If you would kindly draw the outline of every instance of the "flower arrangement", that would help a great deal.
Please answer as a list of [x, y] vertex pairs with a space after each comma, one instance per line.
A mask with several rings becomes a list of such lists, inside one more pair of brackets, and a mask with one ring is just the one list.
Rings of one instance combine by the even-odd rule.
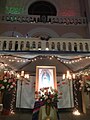
[[13, 113], [15, 103], [15, 99], [16, 95], [15, 97], [16, 89], [16, 77], [14, 73], [10, 71], [4, 71], [0, 78], [0, 86], [1, 98], [3, 106], [2, 113], [2, 115], [9, 115]]
[[[57, 90], [52, 88], [53, 87], [45, 87], [47, 88], [42, 88], [37, 92], [38, 91], [35, 92], [36, 96], [36, 100], [37, 99], [40, 101], [42, 101], [46, 104], [48, 104], [52, 106], [59, 101], [57, 100], [62, 98], [62, 92], [60, 92], [60, 95]], [[48, 100], [49, 98], [50, 102], [49, 104], [47, 100]]]
[[3, 74], [3, 78], [4, 79], [0, 80], [0, 91], [8, 91], [15, 90], [16, 86], [16, 80], [14, 75], [9, 73], [10, 72], [7, 72]]
[[89, 76], [85, 76], [85, 80], [81, 80], [79, 81], [80, 83], [80, 90], [84, 89], [84, 93], [85, 92], [88, 94], [90, 91], [90, 77]]
[[88, 94], [90, 91], [90, 81], [88, 82], [89, 81], [85, 82], [84, 88], [84, 92], [86, 92]]

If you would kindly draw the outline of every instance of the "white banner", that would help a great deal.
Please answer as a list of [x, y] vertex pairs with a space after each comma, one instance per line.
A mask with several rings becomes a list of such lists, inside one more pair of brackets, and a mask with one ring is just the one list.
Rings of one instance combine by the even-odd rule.
[[60, 86], [58, 88], [58, 92], [62, 92], [62, 97], [63, 98], [59, 99], [58, 105], [58, 108], [70, 108], [74, 107], [74, 103], [73, 94], [72, 79], [71, 81], [65, 80], [63, 81], [61, 77], [57, 77], [57, 81], [59, 82]]
[[[34, 96], [35, 98], [35, 86], [34, 88], [35, 84], [34, 85], [35, 81], [35, 78], [36, 80], [35, 76], [30, 76], [30, 80], [28, 81], [22, 81], [22, 82], [18, 80], [17, 85], [17, 90], [16, 103], [16, 107], [19, 108], [27, 108], [32, 109], [34, 106], [35, 100]], [[62, 78], [61, 77], [57, 77], [57, 81], [59, 82], [60, 86], [58, 86], [58, 92], [62, 92], [62, 96], [61, 94], [62, 98], [60, 100], [59, 98], [58, 107], [59, 108], [70, 108], [74, 106], [73, 97], [72, 81], [69, 81], [65, 80], [67, 81], [62, 81]]]
[[34, 107], [35, 99], [34, 100], [35, 96], [35, 93], [34, 95], [35, 91], [34, 85], [35, 81], [35, 77], [30, 76], [30, 81], [23, 81], [21, 85], [21, 81], [19, 80], [18, 79], [17, 86], [17, 90], [16, 103], [16, 107], [21, 108], [28, 108], [32, 109]]

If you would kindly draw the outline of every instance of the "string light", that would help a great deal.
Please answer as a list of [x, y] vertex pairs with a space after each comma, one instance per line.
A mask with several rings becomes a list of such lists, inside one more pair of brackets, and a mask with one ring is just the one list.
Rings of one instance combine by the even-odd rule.
[[12, 94], [12, 98], [10, 106], [10, 114], [15, 114], [14, 109], [15, 100], [16, 94], [15, 89]]
[[73, 82], [74, 86], [74, 97], [75, 107], [73, 111], [73, 114], [76, 115], [80, 115], [80, 112], [78, 110], [78, 104], [79, 106], [78, 101], [78, 94], [77, 96], [78, 91], [77, 86], [79, 85], [77, 85], [79, 82], [78, 78], [76, 81], [74, 78]]
[[[80, 105], [78, 104], [78, 96], [77, 97], [78, 89], [77, 89], [77, 85], [76, 84], [78, 84], [78, 81], [77, 82], [75, 78], [76, 78], [75, 74], [71, 74], [70, 71], [67, 71], [67, 74], [63, 74], [63, 79], [66, 79], [69, 80], [69, 87], [70, 87], [70, 80], [72, 80], [73, 79], [73, 84], [74, 84], [74, 102], [75, 102], [75, 108], [73, 112], [74, 115], [80, 115], [79, 111], [78, 111], [78, 105]], [[71, 101], [71, 98], [70, 98], [70, 101]], [[71, 92], [70, 92], [71, 95]], [[71, 97], [71, 96], [70, 96]], [[72, 104], [72, 103], [71, 104]]]
[[[77, 62], [81, 61], [85, 59], [90, 59], [90, 57], [88, 56], [84, 57], [80, 58], [82, 57], [78, 58], [75, 58], [75, 60], [73, 59], [74, 60], [63, 58], [58, 57], [60, 56], [50, 56], [42, 55], [44, 56], [39, 56], [32, 58], [26, 59], [28, 58], [20, 58], [18, 55], [17, 57], [8, 55], [6, 56], [5, 57], [2, 53], [0, 57], [1, 57], [2, 60], [3, 58], [7, 60], [4, 62], [8, 63], [8, 61], [11, 62], [22, 62], [20, 63], [24, 62], [22, 63], [27, 62], [31, 62], [36, 61], [40, 59], [50, 58], [48, 59], [52, 60], [50, 59], [55, 58], [60, 62], [61, 62], [65, 64], [73, 64]], [[86, 73], [84, 71], [80, 73], [79, 71], [77, 74], [77, 76], [82, 75], [80, 74], [85, 75]], [[8, 65], [7, 63], [7, 67], [11, 67], [13, 69], [15, 68], [10, 64]], [[89, 70], [87, 74], [89, 74], [90, 72]], [[80, 68], [83, 69], [83, 67]]]
[[[85, 59], [90, 59], [90, 57], [88, 56], [78, 58], [72, 59], [61, 58], [56, 56], [50, 56], [49, 55], [50, 59], [54, 57], [55, 58], [59, 61], [64, 63], [65, 64], [73, 64], [81, 61]], [[28, 61], [28, 60], [32, 60], [33, 62], [33, 58], [30, 59], [29, 57], [29, 59], [25, 58], [20, 58], [19, 56], [15, 57], [7, 55], [8, 56], [1, 55], [0, 57], [3, 58], [3, 57], [10, 61], [15, 62], [13, 61], [18, 62], [25, 62], [25, 60]], [[42, 58], [45, 57], [47, 58], [49, 56], [44, 56], [39, 58], [40, 59], [44, 59]], [[39, 56], [35, 57], [35, 61], [36, 60], [38, 59], [38, 57]], [[14, 57], [10, 59], [9, 57]], [[12, 59], [12, 60], [11, 61], [11, 59]], [[23, 61], [23, 59], [24, 59], [24, 60]]]

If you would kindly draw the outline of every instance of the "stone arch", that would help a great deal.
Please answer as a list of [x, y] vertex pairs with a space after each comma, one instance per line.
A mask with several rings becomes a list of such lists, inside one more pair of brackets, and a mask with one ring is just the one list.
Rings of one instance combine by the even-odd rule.
[[51, 3], [48, 1], [37, 1], [33, 3], [29, 6], [28, 10], [28, 14], [31, 15], [49, 15], [56, 16], [57, 15], [57, 11], [55, 6]]
[[[24, 14], [27, 14], [28, 16], [28, 10], [29, 6], [35, 3], [36, 2], [38, 1], [34, 0], [32, 1], [28, 0], [27, 3], [26, 2], [24, 7], [25, 9]], [[57, 16], [58, 14], [59, 5], [55, 2], [57, 1], [50, 1], [46, 0], [46, 2], [48, 2], [52, 4], [54, 7], [55, 5], [55, 7], [57, 11]]]
[[62, 35], [61, 37], [64, 38], [82, 38], [82, 36], [81, 36], [76, 33], [70, 32], [72, 33], [67, 33]]
[[89, 46], [87, 42], [85, 44], [85, 50], [88, 51], [89, 51]]
[[50, 37], [51, 39], [51, 37], [55, 38], [59, 38], [59, 35], [54, 31], [48, 28], [43, 28], [40, 27], [36, 28], [27, 33], [28, 35], [28, 37], [40, 37], [38, 38], [42, 37], [46, 38], [44, 37]]

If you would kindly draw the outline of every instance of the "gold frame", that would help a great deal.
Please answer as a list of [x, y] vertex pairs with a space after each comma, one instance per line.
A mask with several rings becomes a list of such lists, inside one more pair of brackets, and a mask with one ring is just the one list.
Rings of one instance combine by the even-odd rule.
[[56, 67], [54, 66], [36, 66], [36, 82], [35, 91], [39, 91], [39, 87], [38, 89], [39, 85], [39, 69], [46, 69], [54, 71], [53, 72], [53, 77], [54, 89], [58, 90], [57, 89], [57, 85], [56, 76]]

